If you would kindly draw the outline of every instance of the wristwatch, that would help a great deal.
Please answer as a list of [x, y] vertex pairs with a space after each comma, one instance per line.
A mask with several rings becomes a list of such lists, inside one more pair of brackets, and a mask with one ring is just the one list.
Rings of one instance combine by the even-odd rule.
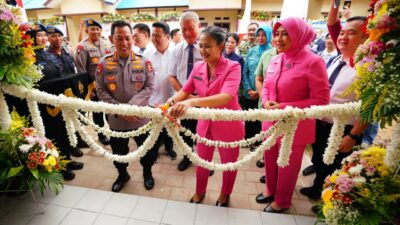
[[361, 136], [353, 134], [350, 132], [348, 135], [348, 136], [357, 142], [361, 142], [362, 140]]

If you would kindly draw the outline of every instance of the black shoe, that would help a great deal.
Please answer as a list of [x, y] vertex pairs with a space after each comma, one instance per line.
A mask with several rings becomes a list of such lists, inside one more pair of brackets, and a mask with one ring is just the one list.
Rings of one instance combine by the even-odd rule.
[[272, 207], [272, 204], [270, 204], [266, 206], [263, 211], [265, 212], [272, 213], [282, 213], [282, 212], [287, 210], [290, 208], [284, 208], [277, 210]]
[[224, 203], [222, 203], [217, 200], [216, 205], [216, 206], [223, 207], [228, 207], [229, 202], [230, 200], [230, 196], [227, 196], [227, 201]]
[[71, 169], [67, 169], [62, 171], [61, 170], [62, 175], [64, 179], [64, 180], [68, 181], [69, 180], [73, 180], [75, 178], [75, 174]]
[[261, 193], [257, 195], [256, 198], [256, 202], [261, 204], [262, 203], [269, 203], [274, 201], [274, 196], [265, 196], [263, 195], [265, 194]]
[[264, 175], [265, 176], [261, 176], [259, 180], [260, 182], [265, 184], [266, 182], [266, 176]]
[[316, 172], [314, 167], [315, 166], [311, 165], [307, 167], [302, 171], [303, 176], [307, 176], [312, 174]]
[[70, 149], [70, 154], [75, 157], [79, 157], [83, 156], [83, 152], [78, 148], [76, 147], [74, 147]]
[[209, 176], [213, 176], [214, 172], [214, 170], [210, 170], [209, 172]]
[[316, 214], [318, 214], [320, 212], [321, 208], [320, 209], [319, 205], [315, 205], [311, 207], [311, 211], [312, 211]]
[[146, 190], [151, 190], [154, 186], [154, 178], [151, 176], [147, 176], [149, 177], [144, 177], [144, 186]]
[[181, 171], [186, 171], [184, 170], [188, 169], [192, 162], [185, 156], [182, 161], [178, 164], [178, 170]]
[[316, 201], [320, 199], [321, 197], [321, 192], [317, 190], [313, 187], [305, 187], [300, 189], [300, 193], [304, 195], [313, 200], [317, 200]]
[[166, 150], [168, 158], [172, 159], [170, 160], [175, 160], [177, 156], [176, 152], [173, 150]]
[[103, 144], [104, 145], [109, 145], [110, 143], [110, 139], [106, 136], [102, 134], [98, 134], [98, 138], [99, 142]]
[[259, 160], [256, 162], [256, 166], [259, 168], [263, 168], [265, 165], [264, 160]]
[[112, 191], [115, 192], [119, 192], [123, 187], [126, 182], [129, 181], [130, 177], [130, 176], [127, 172], [126, 174], [120, 175], [118, 177], [114, 183], [113, 183], [112, 187]]
[[202, 202], [203, 201], [205, 197], [205, 192], [204, 194], [200, 196], [200, 200], [197, 202], [193, 200], [194, 196], [191, 198], [189, 202], [192, 203], [198, 204]]
[[72, 161], [67, 164], [67, 168], [71, 170], [78, 170], [82, 169], [84, 164], [82, 162]]
[[77, 147], [80, 148], [89, 148], [88, 144], [82, 140], [78, 140], [78, 142]]

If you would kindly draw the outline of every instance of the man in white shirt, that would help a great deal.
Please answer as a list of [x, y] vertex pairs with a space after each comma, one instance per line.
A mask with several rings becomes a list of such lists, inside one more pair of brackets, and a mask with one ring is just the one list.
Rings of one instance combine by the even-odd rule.
[[178, 29], [173, 29], [170, 34], [171, 40], [171, 44], [172, 42], [174, 46], [175, 46], [181, 42], [182, 40], [182, 34], [180, 30], [181, 29], [176, 28]]
[[334, 44], [333, 41], [328, 33], [325, 38], [325, 43], [326, 49], [321, 52], [318, 53], [318, 55], [320, 55], [325, 62], [325, 64], [327, 64], [329, 60], [333, 57], [335, 57], [339, 54], [338, 53]]
[[[175, 91], [179, 91], [186, 82], [193, 68], [193, 64], [198, 61], [201, 61], [202, 59], [199, 49], [198, 38], [200, 34], [200, 21], [197, 13], [191, 11], [187, 11], [182, 14], [179, 20], [184, 40], [177, 45], [174, 50], [169, 69], [169, 80], [175, 90]], [[181, 122], [182, 126], [189, 129], [193, 132], [197, 131], [196, 130], [197, 120], [182, 120]], [[178, 170], [183, 171], [187, 169], [190, 166], [191, 162], [185, 155], [183, 159], [178, 166]], [[185, 136], [184, 137], [185, 142], [193, 149], [194, 144], [192, 138]], [[194, 95], [191, 97], [195, 97]]]
[[[152, 63], [154, 71], [154, 90], [152, 95], [149, 100], [149, 105], [154, 107], [166, 103], [169, 98], [175, 93], [169, 81], [168, 76], [168, 66], [170, 62], [172, 55], [173, 47], [169, 40], [169, 36], [170, 30], [169, 25], [163, 22], [155, 22], [152, 26], [152, 33], [151, 38], [155, 49], [151, 50], [150, 51], [146, 50], [148, 56]], [[172, 139], [168, 135], [164, 127], [164, 129], [160, 134], [156, 143], [155, 144], [155, 148], [159, 149], [159, 148], [164, 142], [165, 149], [169, 158], [172, 160], [175, 160], [177, 155], [173, 149], [173, 143]]]
[[139, 53], [147, 58], [150, 56], [147, 54], [155, 49], [151, 41], [150, 40], [150, 29], [148, 25], [141, 23], [137, 23], [133, 28], [133, 38], [135, 47], [133, 49], [135, 53]]
[[[328, 18], [328, 26], [332, 39], [337, 41], [337, 45], [338, 49], [342, 54], [336, 57], [328, 69], [330, 88], [330, 104], [343, 103], [356, 101], [356, 95], [353, 93], [343, 97], [342, 94], [352, 83], [356, 75], [356, 70], [351, 64], [351, 60], [355, 53], [358, 46], [366, 40], [367, 35], [362, 32], [362, 27], [366, 19], [365, 17], [355, 17], [349, 18], [342, 29], [336, 27], [339, 32], [339, 36], [333, 31], [337, 30], [330, 28], [333, 26], [340, 26], [340, 21], [338, 18], [338, 9], [333, 7], [333, 2]], [[344, 137], [339, 147], [339, 151], [335, 158], [334, 163], [330, 165], [326, 165], [323, 161], [323, 155], [327, 146], [328, 140], [333, 123], [332, 118], [325, 118], [316, 122], [316, 140], [313, 146], [313, 158], [312, 156], [313, 167], [307, 167], [303, 172], [304, 175], [312, 174], [305, 171], [311, 168], [316, 172], [316, 176], [314, 180], [313, 186], [300, 189], [300, 193], [312, 199], [317, 199], [321, 198], [321, 193], [325, 178], [336, 170], [340, 168], [342, 159], [350, 155], [354, 146], [361, 144], [363, 131], [368, 127], [368, 124], [364, 124], [354, 117], [348, 120], [345, 127]], [[316, 206], [312, 208], [314, 212], [318, 210]]]

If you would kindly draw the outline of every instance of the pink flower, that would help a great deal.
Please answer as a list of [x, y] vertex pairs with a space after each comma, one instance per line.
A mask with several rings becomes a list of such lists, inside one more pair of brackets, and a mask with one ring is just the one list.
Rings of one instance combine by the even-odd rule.
[[365, 168], [366, 170], [366, 175], [369, 176], [373, 176], [376, 170], [375, 167], [371, 166], [369, 166]]
[[346, 193], [350, 192], [355, 185], [356, 183], [346, 175], [345, 174], [342, 174], [336, 179], [336, 183], [339, 191], [342, 193]]

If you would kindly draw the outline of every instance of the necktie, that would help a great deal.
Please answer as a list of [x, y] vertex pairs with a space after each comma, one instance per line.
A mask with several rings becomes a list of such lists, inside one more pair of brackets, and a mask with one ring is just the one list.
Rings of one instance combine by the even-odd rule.
[[193, 50], [194, 46], [192, 45], [187, 46], [189, 47], [189, 52], [187, 66], [187, 78], [188, 78], [193, 68]]
[[139, 53], [142, 54], [144, 53], [142, 52], [144, 52], [146, 48], [140, 48], [140, 49]]
[[336, 80], [340, 72], [344, 65], [346, 65], [346, 62], [344, 61], [340, 61], [340, 62], [336, 68], [334, 70], [329, 78], [330, 89], [331, 87], [332, 89], [332, 87]]

